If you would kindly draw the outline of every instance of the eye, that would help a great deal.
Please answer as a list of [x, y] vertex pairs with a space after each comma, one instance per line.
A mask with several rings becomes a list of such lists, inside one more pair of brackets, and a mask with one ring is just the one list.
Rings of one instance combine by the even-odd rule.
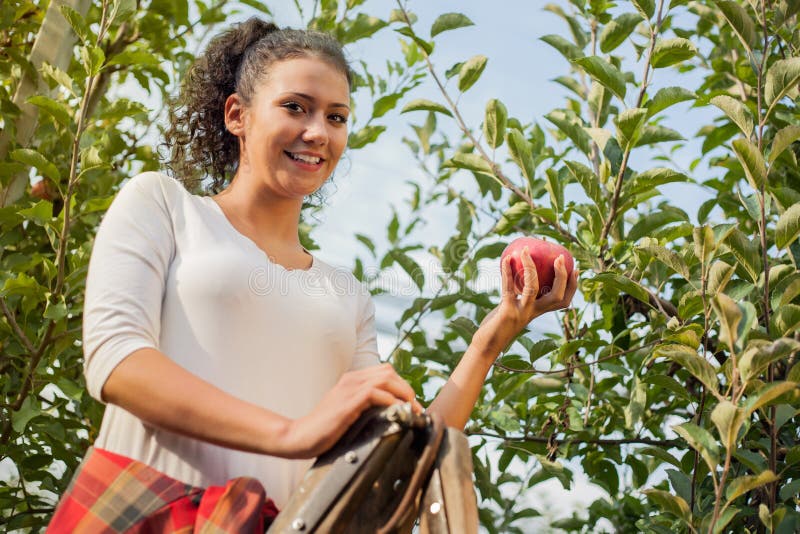
[[329, 115], [329, 119], [334, 122], [336, 123], [343, 124], [347, 124], [348, 117], [342, 114], [336, 113]]
[[296, 113], [302, 113], [305, 111], [302, 105], [298, 103], [293, 101], [288, 101], [290, 102], [283, 103], [282, 106], [283, 107], [291, 112]]

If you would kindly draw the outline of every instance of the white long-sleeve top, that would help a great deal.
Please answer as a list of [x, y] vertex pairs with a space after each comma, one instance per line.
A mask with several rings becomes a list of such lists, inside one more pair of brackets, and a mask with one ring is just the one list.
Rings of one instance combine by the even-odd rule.
[[[346, 270], [333, 268], [314, 257], [310, 270], [288, 270], [272, 262], [254, 242], [236, 230], [212, 198], [193, 195], [175, 180], [158, 172], [140, 173], [124, 185], [102, 221], [95, 240], [87, 278], [83, 328], [86, 382], [90, 394], [98, 400], [107, 377], [126, 356], [141, 348], [155, 348], [197, 376], [238, 397], [292, 419], [308, 414], [344, 372], [378, 363], [373, 304], [367, 290]], [[279, 508], [283, 506], [313, 460], [292, 460], [231, 450], [149, 426], [122, 408], [108, 404], [95, 446], [139, 460], [178, 480], [197, 486], [219, 485], [239, 475], [258, 478]]]

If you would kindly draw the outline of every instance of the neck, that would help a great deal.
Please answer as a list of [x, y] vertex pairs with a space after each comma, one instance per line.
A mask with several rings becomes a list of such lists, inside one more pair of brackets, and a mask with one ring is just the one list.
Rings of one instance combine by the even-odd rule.
[[298, 231], [300, 215], [302, 207], [302, 199], [277, 198], [264, 190], [255, 187], [251, 181], [239, 179], [238, 173], [226, 189], [214, 197], [230, 219], [234, 219], [241, 225], [256, 232], [261, 239], [279, 243], [285, 246], [300, 246]]

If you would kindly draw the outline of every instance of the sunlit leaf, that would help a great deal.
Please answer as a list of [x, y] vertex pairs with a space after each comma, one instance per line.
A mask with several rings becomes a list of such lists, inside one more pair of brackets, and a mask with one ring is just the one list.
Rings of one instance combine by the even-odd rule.
[[754, 120], [751, 112], [741, 101], [727, 95], [718, 95], [711, 99], [710, 103], [721, 109], [740, 129], [745, 136], [749, 138], [752, 133]]
[[626, 84], [625, 77], [619, 69], [601, 57], [595, 56], [588, 56], [573, 60], [573, 63], [578, 65], [590, 76], [599, 83], [613, 92], [619, 98], [624, 100], [626, 92]]
[[797, 238], [800, 233], [800, 203], [796, 203], [788, 208], [779, 218], [775, 230], [775, 243], [778, 248], [785, 248]]
[[732, 501], [744, 494], [754, 489], [780, 479], [776, 474], [769, 470], [755, 475], [745, 475], [731, 480], [726, 490], [726, 500]]
[[443, 32], [473, 25], [475, 24], [465, 15], [461, 13], [444, 13], [446, 14], [439, 15], [433, 24], [430, 31], [430, 36], [433, 37]]
[[719, 448], [716, 441], [707, 430], [692, 423], [687, 422], [680, 425], [672, 426], [673, 430], [681, 437], [688, 442], [693, 449], [699, 452], [702, 457], [711, 471], [715, 471], [719, 463]]
[[769, 155], [767, 161], [771, 164], [779, 157], [781, 153], [792, 145], [796, 141], [800, 138], [800, 126], [796, 125], [788, 125], [777, 132], [773, 140]]
[[502, 145], [505, 136], [506, 130], [507, 110], [504, 104], [500, 101], [496, 99], [492, 99], [487, 102], [484, 121], [484, 135], [490, 147], [494, 149]]
[[765, 87], [764, 92], [765, 102], [770, 108], [781, 99], [800, 82], [800, 57], [790, 57], [792, 58], [777, 60], [767, 70]]
[[755, 23], [743, 6], [737, 2], [728, 0], [720, 0], [716, 2], [716, 6], [747, 50], [751, 50], [757, 38]]
[[667, 87], [659, 90], [646, 104], [648, 112], [648, 118], [669, 107], [684, 101], [693, 100], [698, 97], [694, 92], [682, 87]]
[[452, 117], [451, 111], [441, 104], [425, 99], [419, 98], [421, 99], [415, 99], [409, 102], [402, 108], [401, 113], [404, 113], [412, 111], [418, 111], [422, 110], [435, 112], [444, 114]]
[[476, 83], [485, 69], [488, 59], [486, 56], [481, 55], [477, 55], [472, 57], [463, 64], [459, 71], [459, 76], [458, 87], [460, 91], [465, 92]]
[[719, 384], [716, 371], [707, 360], [700, 356], [697, 351], [683, 345], [670, 344], [661, 346], [656, 349], [653, 355], [655, 358], [662, 357], [674, 361], [679, 364], [708, 388], [712, 390], [716, 390]]
[[656, 42], [651, 59], [651, 63], [654, 68], [661, 68], [670, 66], [690, 59], [697, 54], [697, 48], [692, 42], [683, 38], [677, 37], [668, 39], [660, 39]]
[[600, 34], [599, 40], [600, 48], [603, 53], [608, 53], [612, 51], [624, 42], [642, 20], [640, 15], [633, 13], [623, 13], [606, 24]]

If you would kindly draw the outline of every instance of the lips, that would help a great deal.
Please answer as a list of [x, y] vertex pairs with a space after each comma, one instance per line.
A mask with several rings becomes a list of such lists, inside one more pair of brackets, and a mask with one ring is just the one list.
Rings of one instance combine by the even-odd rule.
[[311, 165], [317, 165], [324, 161], [324, 159], [318, 156], [307, 154], [285, 151], [288, 156], [295, 161], [306, 164]]

